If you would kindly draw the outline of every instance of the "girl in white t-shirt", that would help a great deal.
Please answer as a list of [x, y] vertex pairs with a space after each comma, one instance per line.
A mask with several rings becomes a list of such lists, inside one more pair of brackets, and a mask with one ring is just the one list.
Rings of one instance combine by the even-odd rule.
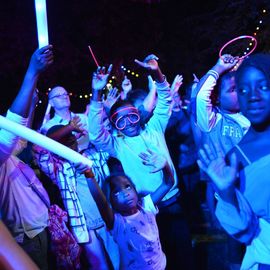
[[155, 217], [158, 211], [155, 205], [162, 199], [174, 184], [174, 180], [173, 175], [166, 159], [162, 156], [148, 150], [148, 153], [141, 153], [140, 157], [145, 165], [153, 167], [151, 173], [162, 170], [164, 175], [162, 184], [152, 193], [142, 197], [138, 194], [134, 185], [129, 177], [124, 174], [116, 174], [109, 176], [106, 183], [109, 202], [90, 172], [88, 183], [89, 187], [98, 207], [103, 219], [118, 245], [120, 250], [120, 269], [142, 269], [146, 270], [150, 269], [161, 270], [165, 269], [166, 265], [166, 258], [161, 248], [158, 229]]

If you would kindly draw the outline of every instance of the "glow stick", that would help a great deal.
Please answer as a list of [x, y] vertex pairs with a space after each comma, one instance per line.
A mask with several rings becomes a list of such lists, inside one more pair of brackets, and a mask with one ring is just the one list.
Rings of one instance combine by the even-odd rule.
[[99, 65], [93, 52], [90, 46], [90, 44], [88, 47], [92, 56], [92, 57], [94, 61], [97, 66], [98, 68], [99, 66]]
[[229, 41], [225, 44], [222, 47], [219, 52], [219, 57], [222, 58], [222, 54], [224, 49], [229, 45], [232, 43], [241, 39], [251, 39], [251, 42], [254, 42], [253, 48], [247, 53], [245, 51], [245, 54], [241, 57], [239, 57], [239, 60], [241, 60], [245, 58], [249, 55], [256, 49], [257, 45], [257, 41], [255, 37], [246, 35], [242, 35], [244, 36], [239, 36]]
[[38, 38], [39, 48], [43, 47], [49, 44], [48, 35], [47, 15], [46, 8], [46, 0], [35, 0], [35, 4], [36, 18], [37, 26]]
[[92, 161], [88, 159], [82, 155], [59, 143], [43, 135], [42, 135], [37, 132], [19, 124], [12, 121], [0, 115], [0, 128], [4, 129], [12, 133], [25, 139], [26, 140], [38, 145], [57, 155], [62, 157], [72, 162], [76, 163], [80, 162], [91, 167], [92, 167]]
[[48, 103], [45, 114], [43, 119], [42, 126], [48, 121], [50, 116], [51, 105], [52, 104]]

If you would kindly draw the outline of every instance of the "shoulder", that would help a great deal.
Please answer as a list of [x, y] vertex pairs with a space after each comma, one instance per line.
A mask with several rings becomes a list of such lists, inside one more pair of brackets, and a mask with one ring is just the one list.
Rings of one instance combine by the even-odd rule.
[[154, 214], [157, 214], [158, 213], [158, 209], [157, 208], [154, 204], [153, 202], [150, 194], [149, 194], [145, 196], [140, 198], [139, 206], [145, 211], [150, 212]]

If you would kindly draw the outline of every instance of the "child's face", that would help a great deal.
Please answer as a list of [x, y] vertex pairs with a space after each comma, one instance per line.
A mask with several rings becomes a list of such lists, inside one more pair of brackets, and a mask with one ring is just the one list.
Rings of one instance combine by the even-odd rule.
[[254, 67], [248, 67], [241, 71], [241, 72], [237, 78], [237, 89], [240, 106], [242, 112], [250, 121], [252, 125], [257, 125], [261, 126], [264, 125], [268, 126], [270, 123], [270, 84], [267, 78], [264, 73], [260, 70]]
[[230, 113], [234, 113], [239, 112], [239, 105], [238, 98], [236, 90], [235, 78], [234, 76], [232, 77], [224, 78], [221, 85], [221, 88], [219, 96], [220, 105], [220, 109]]
[[115, 127], [119, 130], [125, 135], [129, 137], [131, 137], [139, 135], [140, 131], [140, 121], [139, 123], [140, 118], [138, 110], [134, 107], [130, 105], [131, 106], [126, 105], [128, 106], [119, 107], [115, 113], [113, 115]]
[[136, 190], [134, 188], [130, 182], [126, 177], [122, 176], [117, 176], [119, 177], [114, 177], [111, 181], [110, 185], [111, 187], [110, 200], [113, 208], [118, 212], [123, 215], [131, 215], [137, 212], [137, 208], [138, 198]]

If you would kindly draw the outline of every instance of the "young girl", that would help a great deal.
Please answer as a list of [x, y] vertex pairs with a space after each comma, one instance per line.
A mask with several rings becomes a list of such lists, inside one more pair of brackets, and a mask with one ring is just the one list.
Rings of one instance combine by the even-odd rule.
[[209, 175], [215, 186], [219, 197], [216, 211], [216, 215], [221, 224], [227, 232], [239, 241], [246, 244], [246, 252], [240, 269], [265, 270], [270, 268], [270, 190], [269, 188], [270, 154], [270, 55], [268, 54], [257, 54], [245, 59], [239, 68], [236, 73], [236, 88], [241, 111], [251, 122], [251, 126], [249, 130], [243, 138], [230, 152], [230, 165], [226, 163], [221, 151], [217, 145], [214, 150], [206, 146], [204, 150], [200, 150], [201, 159], [198, 163], [203, 170]]
[[104, 194], [90, 173], [88, 183], [89, 187], [107, 227], [111, 232], [120, 249], [120, 269], [142, 269], [146, 270], [151, 269], [160, 270], [165, 269], [166, 263], [166, 257], [162, 251], [159, 236], [158, 228], [156, 223], [155, 216], [158, 212], [155, 206], [164, 196], [174, 184], [174, 180], [173, 175], [166, 159], [162, 156], [154, 153], [148, 149], [148, 153], [141, 153], [140, 157], [145, 165], [152, 167], [151, 173], [162, 170], [164, 175], [162, 184], [152, 193], [144, 197], [139, 196], [134, 185], [129, 177], [124, 174], [111, 175], [107, 180], [107, 184], [109, 197], [109, 203]]

